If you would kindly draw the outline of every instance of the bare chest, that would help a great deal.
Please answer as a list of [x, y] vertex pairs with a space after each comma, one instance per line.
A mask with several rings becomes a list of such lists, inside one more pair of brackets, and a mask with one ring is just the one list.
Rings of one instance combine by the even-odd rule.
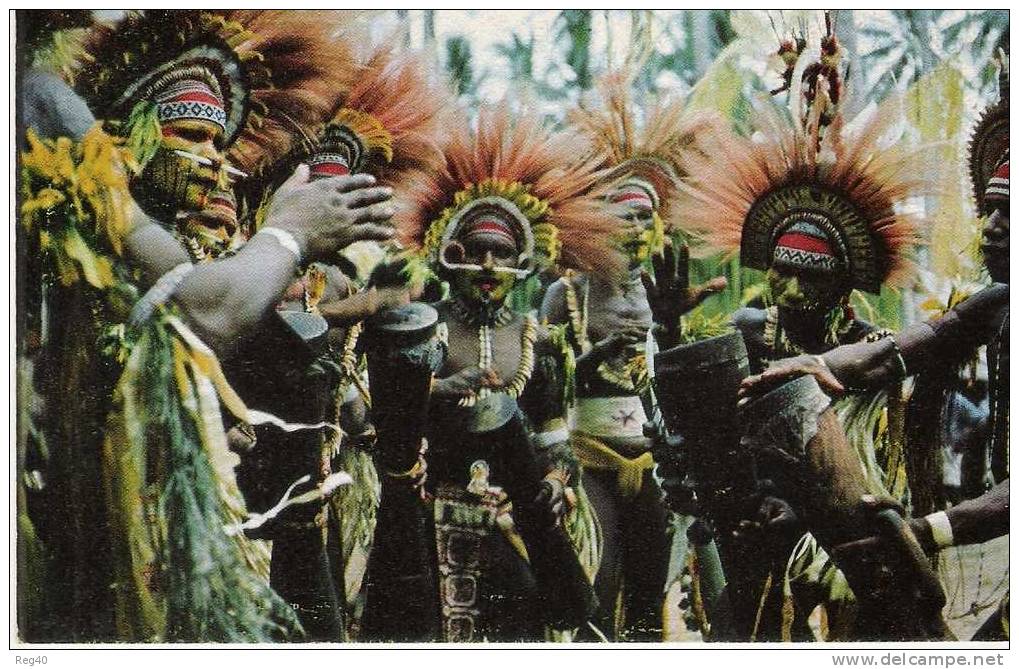
[[[463, 323], [449, 318], [447, 322], [448, 340], [448, 356], [440, 376], [449, 376], [465, 369], [478, 366], [485, 343], [485, 339], [479, 326]], [[514, 320], [500, 327], [488, 328], [488, 337], [491, 343], [492, 366], [504, 380], [512, 378], [518, 366], [522, 351], [523, 322], [521, 318], [515, 316]]]
[[630, 286], [626, 291], [595, 282], [590, 285], [587, 297], [588, 339], [596, 342], [629, 325], [638, 325], [649, 328], [652, 323], [652, 316], [645, 292], [642, 285]]

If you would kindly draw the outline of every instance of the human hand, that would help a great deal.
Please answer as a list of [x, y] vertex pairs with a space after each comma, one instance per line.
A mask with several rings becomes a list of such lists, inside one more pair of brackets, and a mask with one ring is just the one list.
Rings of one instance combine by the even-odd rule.
[[408, 304], [412, 298], [409, 288], [403, 287], [401, 288], [386, 288], [376, 289], [378, 310], [380, 311], [398, 307]]
[[395, 230], [388, 222], [395, 212], [390, 200], [392, 193], [391, 188], [375, 186], [376, 181], [371, 175], [358, 174], [308, 181], [308, 166], [301, 164], [286, 182], [277, 189], [268, 210], [265, 225], [285, 230], [294, 236], [301, 247], [305, 261], [323, 259], [355, 242], [368, 240], [385, 241], [394, 237]]
[[820, 388], [827, 394], [836, 398], [845, 392], [845, 387], [835, 376], [820, 356], [805, 354], [772, 362], [764, 372], [743, 379], [737, 396], [741, 399], [762, 395], [790, 380], [808, 374], [814, 376]]
[[[886, 540], [878, 534], [876, 534], [835, 546], [832, 551], [832, 556], [837, 560], [855, 559], [855, 556], [876, 556], [886, 545]], [[872, 515], [887, 509], [892, 509], [902, 516], [906, 515], [904, 509], [897, 501], [886, 498], [879, 498], [872, 495], [862, 495], [858, 506], [866, 513]], [[925, 552], [931, 553], [937, 550], [930, 524], [923, 518], [913, 518], [908, 521], [908, 525]]]
[[561, 524], [566, 508], [564, 503], [566, 486], [558, 474], [554, 473], [547, 476], [540, 482], [538, 492], [533, 501], [534, 506], [543, 518], [543, 524], [550, 528], [557, 527]]
[[654, 278], [644, 270], [641, 276], [655, 322], [669, 331], [678, 330], [680, 317], [698, 305], [710, 296], [727, 288], [727, 278], [717, 277], [701, 285], [690, 287], [689, 282], [689, 247], [684, 244], [676, 251], [668, 239], [661, 254], [654, 254], [651, 259], [654, 272]]
[[733, 534], [737, 540], [756, 545], [773, 545], [781, 547], [788, 547], [804, 532], [799, 519], [793, 508], [785, 500], [768, 494], [756, 497], [754, 507], [749, 518], [740, 521]]
[[647, 330], [638, 324], [632, 323], [622, 323], [618, 328], [614, 328], [612, 333], [595, 343], [592, 347], [593, 358], [599, 361], [611, 360], [622, 354], [627, 348], [632, 347], [645, 339]]
[[461, 400], [476, 395], [478, 390], [486, 387], [490, 388], [500, 386], [502, 382], [497, 372], [491, 368], [485, 369], [477, 367], [468, 367], [448, 377], [435, 380], [432, 386], [432, 396], [440, 399]]

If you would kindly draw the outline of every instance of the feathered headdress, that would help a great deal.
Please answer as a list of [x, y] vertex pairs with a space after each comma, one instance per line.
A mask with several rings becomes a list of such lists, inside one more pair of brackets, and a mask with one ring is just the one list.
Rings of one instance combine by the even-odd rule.
[[232, 11], [227, 18], [245, 26], [251, 34], [250, 40], [238, 46], [243, 50], [258, 53], [272, 75], [266, 86], [252, 84], [250, 90], [251, 105], [261, 113], [246, 126], [228, 153], [228, 159], [243, 171], [253, 175], [266, 173], [297, 150], [311, 150], [318, 131], [336, 107], [338, 101], [351, 90], [360, 75], [353, 58], [348, 41], [335, 38], [345, 22], [351, 19], [350, 12], [307, 10]]
[[576, 134], [550, 132], [537, 115], [513, 112], [505, 105], [492, 109], [482, 109], [474, 132], [465, 120], [452, 126], [451, 138], [444, 150], [445, 167], [437, 171], [412, 171], [399, 185], [396, 192], [401, 205], [394, 219], [401, 241], [426, 253], [432, 263], [438, 263], [440, 248], [480, 211], [495, 208], [514, 221], [524, 249], [519, 262], [524, 268], [560, 266], [610, 277], [622, 271], [626, 261], [611, 242], [621, 223], [604, 205], [605, 189], [597, 187], [606, 175], [597, 169], [600, 158], [591, 158], [586, 141]]
[[687, 113], [683, 100], [676, 99], [647, 107], [646, 118], [639, 118], [638, 107], [632, 102], [630, 90], [634, 74], [628, 70], [620, 70], [601, 78], [598, 87], [601, 97], [600, 106], [581, 107], [572, 111], [567, 119], [589, 138], [592, 144], [605, 158], [602, 166], [610, 170], [608, 180], [618, 186], [632, 180], [634, 186], [647, 192], [667, 231], [677, 228], [672, 204], [678, 191], [678, 184], [685, 175], [680, 160], [681, 154], [692, 146], [696, 136], [718, 125], [717, 117], [704, 113]]
[[444, 120], [452, 108], [453, 94], [428, 70], [421, 54], [409, 53], [397, 55], [392, 44], [385, 44], [351, 69], [356, 71], [356, 80], [321, 133], [319, 145], [309, 160], [312, 175], [330, 176], [355, 172], [370, 172], [384, 182], [390, 182], [409, 169], [432, 170], [440, 168], [443, 161], [441, 142], [445, 134]]
[[232, 158], [249, 171], [257, 171], [289, 147], [289, 138], [324, 121], [335, 99], [333, 91], [346, 81], [330, 69], [331, 34], [336, 26], [320, 13], [271, 10], [247, 11], [148, 10], [143, 13], [132, 12], [115, 25], [94, 24], [85, 38], [72, 82], [97, 116], [116, 126], [142, 161], [159, 142], [159, 122], [181, 118], [198, 118], [219, 124], [224, 130], [224, 145], [229, 146], [246, 132]]
[[983, 112], [972, 134], [969, 145], [969, 171], [978, 213], [985, 216], [990, 214], [993, 208], [984, 199], [990, 180], [1001, 163], [1009, 148], [1009, 64], [1008, 55], [1003, 52], [999, 56], [1001, 67], [999, 78], [999, 100]]
[[765, 270], [772, 264], [778, 249], [798, 265], [816, 261], [847, 273], [853, 287], [877, 294], [883, 282], [902, 282], [911, 266], [908, 255], [918, 239], [919, 219], [898, 209], [908, 198], [933, 192], [931, 181], [916, 171], [918, 155], [924, 151], [899, 143], [880, 149], [877, 142], [897, 117], [885, 105], [855, 134], [845, 133], [840, 119], [835, 119], [818, 146], [817, 128], [805, 127], [786, 116], [763, 112], [754, 138], [739, 136], [727, 128], [698, 138], [699, 151], [684, 158], [691, 178], [681, 186], [683, 194], [677, 205], [683, 227], [703, 239], [712, 250], [735, 251], [738, 247], [743, 266]]

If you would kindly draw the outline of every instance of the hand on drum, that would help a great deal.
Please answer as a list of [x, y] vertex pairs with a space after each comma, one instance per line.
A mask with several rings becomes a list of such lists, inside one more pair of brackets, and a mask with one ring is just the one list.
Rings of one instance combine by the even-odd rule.
[[555, 475], [549, 475], [541, 481], [538, 492], [533, 501], [537, 511], [543, 518], [543, 524], [549, 528], [557, 527], [561, 524], [565, 509], [565, 486], [560, 478]]
[[789, 551], [804, 531], [799, 518], [790, 504], [780, 498], [764, 492], [750, 499], [748, 518], [741, 521], [733, 532], [733, 536], [738, 541], [752, 547], [774, 547], [772, 558], [778, 560], [787, 559]]
[[742, 381], [738, 394], [741, 401], [757, 396], [761, 396], [794, 378], [804, 375], [813, 375], [821, 389], [828, 395], [837, 397], [844, 393], [845, 389], [820, 356], [805, 354], [772, 362], [764, 372], [748, 377]]
[[468, 367], [448, 377], [435, 380], [432, 386], [432, 397], [450, 400], [460, 400], [471, 396], [484, 387], [499, 387], [502, 383], [498, 373], [491, 368], [485, 369], [477, 367]]
[[[867, 537], [835, 546], [832, 550], [832, 557], [837, 560], [873, 559], [877, 556], [885, 545], [886, 540], [876, 534]], [[860, 501], [860, 507], [869, 514], [875, 514], [886, 509], [892, 509], [902, 516], [906, 516], [903, 507], [896, 501], [871, 495], [863, 495]], [[924, 518], [913, 518], [908, 521], [909, 526], [925, 552], [929, 553], [936, 549], [929, 523]]]

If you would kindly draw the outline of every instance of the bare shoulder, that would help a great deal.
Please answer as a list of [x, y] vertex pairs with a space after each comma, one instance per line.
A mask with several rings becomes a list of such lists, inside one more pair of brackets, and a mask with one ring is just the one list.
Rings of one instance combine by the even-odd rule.
[[734, 312], [732, 318], [732, 325], [742, 333], [744, 337], [762, 331], [766, 322], [767, 314], [766, 310], [750, 307], [743, 307]]
[[539, 318], [543, 321], [554, 323], [565, 322], [567, 318], [566, 289], [564, 282], [564, 278], [559, 278], [551, 283], [546, 290], [542, 302]]

